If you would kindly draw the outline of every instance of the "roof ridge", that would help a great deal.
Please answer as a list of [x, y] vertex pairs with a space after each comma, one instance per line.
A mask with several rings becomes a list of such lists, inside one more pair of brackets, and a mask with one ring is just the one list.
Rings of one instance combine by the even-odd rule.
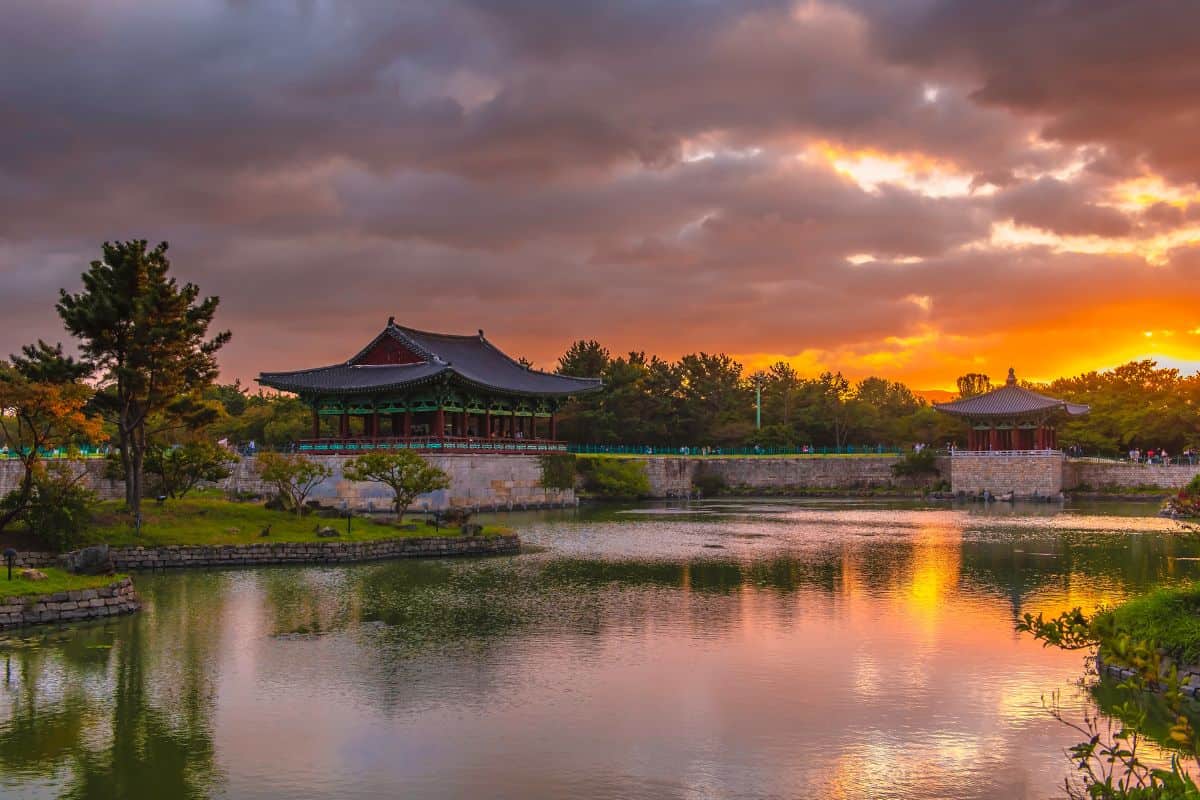
[[412, 333], [424, 336], [429, 336], [443, 338], [448, 338], [469, 340], [482, 338], [480, 334], [455, 334], [427, 331], [397, 324], [393, 322], [390, 327], [405, 333]]

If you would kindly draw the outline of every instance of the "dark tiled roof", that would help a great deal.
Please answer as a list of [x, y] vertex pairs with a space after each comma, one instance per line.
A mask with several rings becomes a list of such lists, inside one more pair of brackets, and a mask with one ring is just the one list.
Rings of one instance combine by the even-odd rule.
[[1049, 397], [1017, 385], [1014, 372], [1010, 369], [1006, 385], [983, 394], [945, 403], [935, 403], [934, 407], [938, 410], [955, 416], [970, 417], [1007, 416], [1060, 411], [1075, 416], [1089, 413], [1089, 406]]
[[445, 364], [425, 363], [404, 365], [362, 366], [346, 363], [292, 372], [263, 372], [258, 379], [259, 383], [284, 391], [301, 393], [322, 392], [372, 392], [424, 382], [447, 370]]
[[[285, 391], [300, 393], [381, 392], [422, 383], [445, 373], [485, 389], [514, 394], [548, 396], [562, 396], [585, 393], [601, 388], [600, 380], [558, 375], [527, 369], [509, 357], [485, 339], [481, 331], [475, 337], [432, 333], [399, 326], [390, 321], [386, 329], [357, 355], [343, 364], [292, 372], [261, 373], [258, 382]], [[414, 353], [425, 359], [424, 363], [404, 365], [361, 365], [355, 363], [383, 336], [392, 336]]]

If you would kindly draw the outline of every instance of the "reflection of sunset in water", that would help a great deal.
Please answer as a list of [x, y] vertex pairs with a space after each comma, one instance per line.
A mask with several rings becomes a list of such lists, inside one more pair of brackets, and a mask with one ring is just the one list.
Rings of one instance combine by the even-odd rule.
[[[62, 641], [8, 653], [10, 680], [0, 692], [0, 795], [18, 779], [31, 797], [56, 797], [84, 781], [152, 778], [179, 796], [223, 793], [267, 798], [412, 796], [624, 797], [1038, 798], [1055, 795], [1069, 767], [1062, 753], [1077, 737], [1046, 715], [1041, 698], [1058, 689], [1068, 715], [1083, 709], [1081, 654], [1047, 650], [1012, 629], [1022, 613], [1109, 604], [1161, 581], [1191, 579], [1200, 569], [1193, 544], [1177, 538], [1165, 520], [1065, 512], [1051, 506], [925, 510], [866, 503], [738, 503], [511, 516], [527, 542], [546, 549], [517, 557], [138, 576], [148, 607], [140, 616], [62, 633]], [[116, 744], [153, 729], [160, 750], [130, 761]], [[33, 718], [60, 743], [40, 750], [30, 737]]]

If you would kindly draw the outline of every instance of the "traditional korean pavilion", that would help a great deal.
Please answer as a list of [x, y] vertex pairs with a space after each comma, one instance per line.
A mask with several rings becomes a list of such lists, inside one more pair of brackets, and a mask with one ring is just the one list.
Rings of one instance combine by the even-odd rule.
[[976, 396], [933, 405], [938, 411], [964, 419], [969, 425], [967, 449], [973, 451], [1014, 451], [1057, 450], [1056, 424], [1067, 417], [1086, 414], [1090, 410], [1087, 405], [1075, 404], [1043, 395], [1018, 385], [1014, 370], [1010, 367], [1005, 386]]
[[297, 443], [302, 451], [342, 452], [385, 447], [516, 452], [563, 450], [567, 445], [557, 440], [556, 412], [567, 397], [599, 390], [602, 381], [545, 373], [525, 367], [491, 344], [480, 329], [477, 335], [455, 335], [425, 332], [401, 326], [391, 317], [386, 327], [358, 353], [344, 363], [291, 372], [263, 372], [257, 380], [260, 384], [297, 395], [312, 408], [312, 438]]

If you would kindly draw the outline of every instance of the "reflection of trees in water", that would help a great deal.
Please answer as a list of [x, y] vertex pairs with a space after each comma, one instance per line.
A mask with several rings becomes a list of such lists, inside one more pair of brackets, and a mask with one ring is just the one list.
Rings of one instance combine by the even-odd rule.
[[1008, 599], [1015, 619], [1019, 617], [1031, 595], [1053, 592], [1063, 595], [1080, 595], [1101, 600], [1104, 592], [1119, 596], [1142, 592], [1159, 584], [1195, 579], [1200, 572], [1200, 562], [1178, 559], [1195, 557], [1200, 551], [1200, 544], [1194, 537], [1166, 534], [1127, 534], [1065, 531], [1056, 535], [994, 541], [971, 541], [963, 545], [963, 577], [978, 587]]
[[294, 633], [320, 633], [343, 629], [360, 620], [362, 596], [354, 570], [359, 568], [322, 570], [300, 567], [280, 567], [254, 571], [253, 575], [256, 583], [263, 593], [265, 608], [270, 620], [270, 626], [275, 634]]
[[184, 798], [209, 796], [218, 779], [215, 768], [212, 723], [214, 683], [210, 660], [216, 652], [224, 591], [212, 574], [197, 573], [143, 581], [147, 610], [141, 615], [65, 631], [60, 642], [50, 634], [39, 647], [25, 646], [3, 654], [7, 678], [0, 700], [8, 704], [8, 718], [0, 727], [0, 769], [5, 775], [36, 777], [52, 781], [63, 774], [62, 796], [84, 798]]

